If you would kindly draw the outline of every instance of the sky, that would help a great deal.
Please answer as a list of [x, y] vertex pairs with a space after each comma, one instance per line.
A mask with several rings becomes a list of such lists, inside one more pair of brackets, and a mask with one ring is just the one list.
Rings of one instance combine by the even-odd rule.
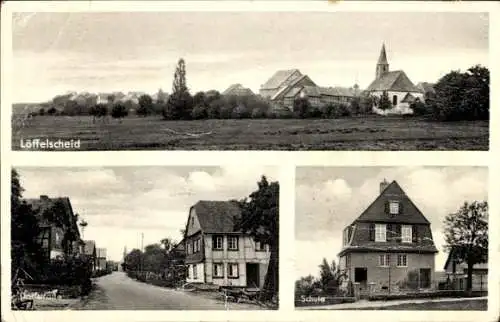
[[434, 82], [451, 70], [464, 70], [476, 64], [488, 66], [488, 40], [489, 18], [487, 13], [463, 13], [441, 12], [424, 13], [396, 12], [163, 12], [74, 13], [18, 13], [13, 18], [13, 102], [41, 102], [68, 91], [108, 92], [113, 91], [144, 91], [152, 94], [160, 88], [170, 92], [176, 64], [181, 56], [186, 62], [188, 86], [192, 92], [213, 89], [224, 91], [230, 84], [239, 83], [256, 91], [276, 70], [297, 68], [320, 86], [353, 86], [356, 82], [364, 89], [374, 78], [376, 64], [382, 43], [386, 44], [388, 58], [391, 70], [403, 69], [414, 83], [422, 81]]
[[141, 233], [144, 233], [144, 246], [155, 243], [166, 237], [170, 237], [177, 241], [183, 239], [179, 231], [185, 227], [190, 207], [200, 200], [219, 200], [242, 199], [258, 188], [257, 183], [263, 174], [273, 181], [278, 180], [278, 170], [273, 167], [248, 166], [242, 167], [127, 167], [103, 168], [17, 168], [24, 189], [23, 198], [37, 198], [41, 195], [52, 197], [69, 197], [74, 211], [89, 223], [84, 232], [84, 239], [96, 241], [97, 247], [107, 248], [108, 259], [120, 261], [126, 246], [128, 251], [141, 247]]
[[488, 200], [488, 173], [486, 167], [324, 167], [303, 167], [296, 170], [296, 214], [295, 227], [296, 239], [295, 272], [297, 278], [311, 274], [316, 277], [319, 272], [318, 266], [324, 258], [338, 262], [337, 256], [342, 246], [342, 230], [359, 216], [375, 199], [379, 194], [379, 183], [385, 179], [389, 182], [396, 180], [411, 199], [430, 222], [434, 241], [439, 251], [435, 258], [436, 271], [442, 271], [447, 257], [444, 251], [443, 221], [446, 215], [457, 211], [465, 201]]

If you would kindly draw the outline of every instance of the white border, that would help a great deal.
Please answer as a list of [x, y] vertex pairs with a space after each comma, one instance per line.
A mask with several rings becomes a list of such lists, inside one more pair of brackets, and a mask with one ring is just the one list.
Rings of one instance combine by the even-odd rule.
[[[499, 3], [489, 2], [366, 2], [344, 1], [339, 2], [317, 1], [173, 1], [166, 2], [152, 1], [94, 1], [68, 1], [50, 2], [27, 1], [2, 3], [1, 18], [2, 29], [1, 46], [1, 117], [2, 140], [1, 149], [2, 201], [1, 205], [2, 249], [2, 317], [7, 321], [86, 321], [95, 319], [109, 321], [311, 321], [353, 320], [446, 321], [498, 321], [500, 310], [499, 299], [500, 271], [494, 263], [498, 263], [500, 247], [498, 230], [490, 229], [489, 312], [417, 311], [295, 311], [293, 305], [294, 269], [294, 189], [294, 166], [387, 166], [462, 165], [489, 166], [490, 180], [490, 197], [500, 195], [499, 172], [497, 149], [499, 145], [498, 129], [500, 124], [498, 108], [500, 103], [496, 89], [500, 88], [500, 77], [496, 74], [498, 68], [494, 58], [500, 56], [498, 40], [500, 28]], [[490, 12], [490, 49], [491, 93], [490, 152], [280, 152], [212, 151], [208, 152], [152, 151], [94, 152], [11, 152], [10, 113], [11, 109], [10, 86], [12, 53], [11, 12], [39, 12], [112, 11], [252, 11], [256, 12], [273, 11], [358, 11], [391, 12], [405, 11], [424, 12], [444, 11], [449, 12]], [[192, 165], [214, 165], [239, 164], [243, 167], [247, 163], [281, 166], [280, 225], [280, 311], [58, 311], [10, 312], [9, 298], [10, 250], [9, 210], [10, 166], [47, 166]], [[494, 197], [490, 201], [490, 227], [500, 227], [500, 206]]]

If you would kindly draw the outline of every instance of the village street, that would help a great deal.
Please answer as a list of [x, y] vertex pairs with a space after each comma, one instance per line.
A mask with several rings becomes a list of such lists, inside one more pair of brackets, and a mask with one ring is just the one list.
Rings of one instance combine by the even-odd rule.
[[82, 306], [77, 308], [83, 310], [138, 310], [142, 309], [147, 310], [252, 310], [259, 309], [259, 306], [247, 304], [229, 303], [225, 304], [222, 300], [218, 300], [205, 295], [170, 289], [139, 282], [130, 278], [123, 272], [116, 272], [96, 279], [97, 289], [91, 293], [88, 299], [84, 301]]

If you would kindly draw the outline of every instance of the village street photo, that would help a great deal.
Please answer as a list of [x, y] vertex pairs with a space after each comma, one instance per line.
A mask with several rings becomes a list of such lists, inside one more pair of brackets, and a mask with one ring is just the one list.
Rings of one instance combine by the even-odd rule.
[[12, 169], [11, 186], [12, 192], [11, 229], [12, 287], [11, 306], [13, 310], [264, 310], [278, 309], [279, 211], [279, 188], [277, 167], [248, 167], [243, 171], [238, 167], [220, 167], [123, 167], [89, 168], [57, 167], [52, 168], [30, 167], [16, 167]]
[[299, 167], [296, 174], [296, 259], [295, 306], [299, 309], [429, 310], [487, 310], [488, 278], [488, 168], [481, 167]]
[[28, 151], [159, 150], [489, 150], [489, 12], [463, 12], [298, 12], [246, 11], [80, 12], [13, 13], [12, 110], [12, 149]]

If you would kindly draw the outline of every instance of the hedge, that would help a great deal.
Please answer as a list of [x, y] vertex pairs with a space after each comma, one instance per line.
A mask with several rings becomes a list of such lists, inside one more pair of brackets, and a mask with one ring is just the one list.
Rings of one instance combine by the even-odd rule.
[[370, 295], [369, 298], [370, 301], [382, 301], [393, 300], [408, 299], [431, 298], [436, 298], [449, 297], [454, 298], [475, 297], [479, 297], [487, 295], [487, 292], [483, 291], [474, 291], [470, 292], [459, 290], [460, 291], [452, 290], [439, 290], [441, 291], [423, 292], [416, 293], [394, 294], [384, 294]]

